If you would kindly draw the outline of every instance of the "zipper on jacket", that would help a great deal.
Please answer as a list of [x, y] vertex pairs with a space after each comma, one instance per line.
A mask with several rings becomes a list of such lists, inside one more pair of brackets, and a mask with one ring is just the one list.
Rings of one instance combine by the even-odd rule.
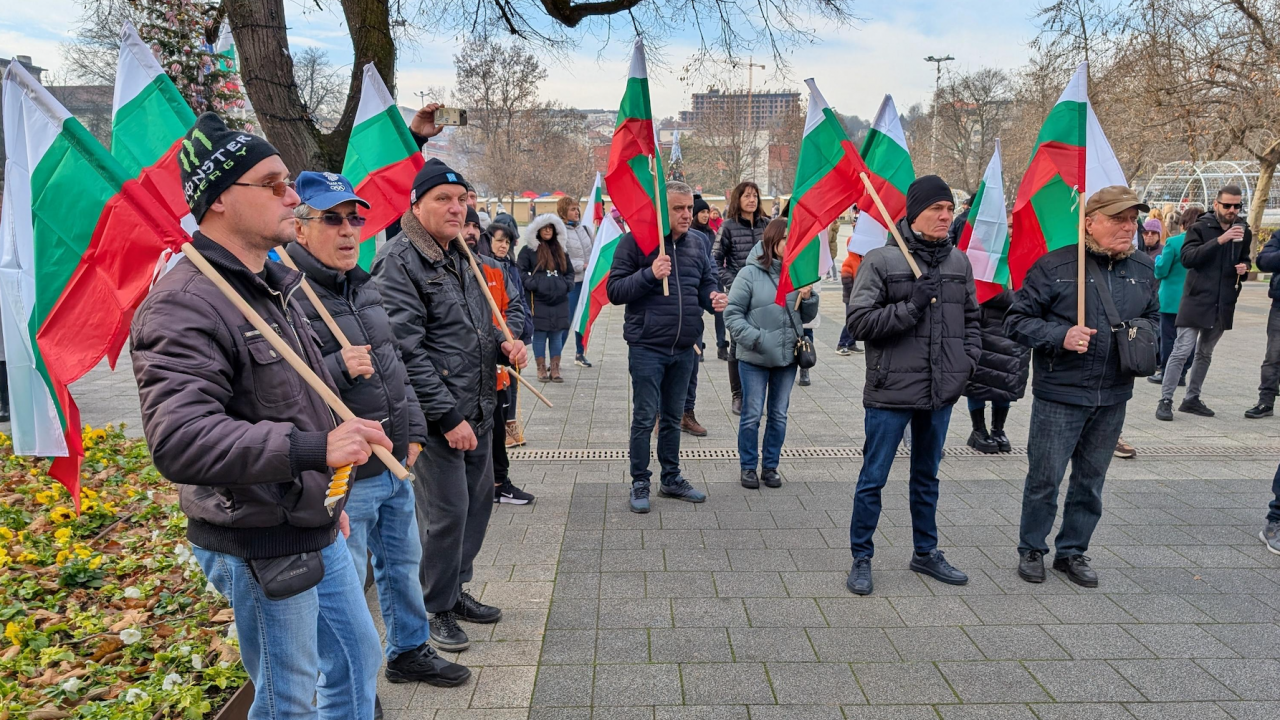
[[[375, 373], [378, 377], [386, 398], [389, 417], [382, 421], [387, 427], [386, 433], [389, 438], [394, 438], [394, 414], [392, 410], [390, 389], [387, 385], [386, 374], [381, 372], [377, 372], [375, 366]], [[368, 329], [363, 322], [356, 307], [344, 293], [341, 297], [351, 310], [353, 316], [366, 340], [371, 336]], [[373, 354], [371, 351], [370, 356], [371, 366], [373, 363]]]
[[671, 354], [675, 354], [679, 338], [682, 331], [683, 315], [683, 307], [682, 292], [679, 280], [678, 269], [678, 254], [675, 241], [673, 236], [671, 256], [673, 265], [672, 277], [673, 275], [677, 289], [678, 315], [677, 333], [672, 345]]

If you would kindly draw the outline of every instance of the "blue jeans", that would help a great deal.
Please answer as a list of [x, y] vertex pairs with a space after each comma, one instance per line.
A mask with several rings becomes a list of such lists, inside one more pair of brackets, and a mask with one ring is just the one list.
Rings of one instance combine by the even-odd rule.
[[629, 451], [632, 483], [650, 484], [652, 474], [649, 469], [651, 436], [655, 419], [659, 420], [657, 455], [661, 469], [661, 483], [673, 484], [680, 478], [679, 455], [682, 414], [689, 387], [690, 376], [696, 365], [695, 353], [691, 347], [674, 354], [638, 346], [629, 346], [629, 370], [632, 382], [633, 406]]
[[1068, 558], [1085, 553], [1102, 512], [1102, 491], [1106, 473], [1124, 422], [1126, 402], [1098, 407], [1071, 405], [1035, 398], [1032, 405], [1028, 447], [1028, 474], [1025, 481], [1021, 517], [1019, 552], [1037, 550], [1048, 553], [1047, 538], [1057, 514], [1058, 491], [1069, 461], [1071, 466], [1061, 528], [1054, 541], [1057, 558]]
[[363, 590], [345, 541], [339, 533], [335, 541], [321, 551], [325, 567], [325, 578], [312, 589], [281, 601], [266, 600], [245, 559], [193, 546], [193, 553], [213, 586], [230, 601], [233, 608], [243, 664], [257, 691], [248, 715], [251, 720], [337, 720], [341, 719], [372, 720], [377, 672], [381, 663], [378, 635], [366, 605]]
[[[987, 401], [973, 399], [967, 397], [968, 410], [972, 412], [972, 411], [980, 409], [985, 409]], [[1012, 404], [1006, 400], [994, 400], [989, 402], [993, 408], [1000, 408], [998, 407], [1009, 408]]]
[[[535, 331], [533, 337], [533, 354], [535, 358], [560, 357], [567, 337], [568, 330], [544, 331]], [[547, 344], [550, 344], [550, 355], [547, 354]]]
[[874, 554], [873, 536], [881, 513], [881, 490], [885, 486], [897, 450], [906, 428], [910, 424], [913, 437], [910, 462], [909, 496], [915, 552], [922, 555], [937, 548], [936, 512], [939, 493], [939, 480], [937, 474], [951, 414], [952, 405], [938, 410], [894, 410], [871, 408], [865, 410], [864, 425], [866, 436], [863, 461], [856, 488], [850, 530], [852, 556], [871, 558]]
[[779, 464], [780, 455], [786, 432], [789, 399], [798, 367], [796, 364], [773, 368], [758, 366], [745, 361], [739, 361], [739, 370], [743, 391], [743, 399], [738, 436], [738, 447], [740, 458], [740, 467], [744, 470], [756, 470], [758, 459], [759, 426], [767, 398], [768, 415], [763, 444], [763, 468], [776, 469]]
[[[582, 281], [577, 281], [574, 286], [569, 295], [569, 310], [571, 318], [576, 310], [584, 284]], [[574, 334], [577, 355], [582, 355], [584, 351], [583, 339], [581, 334], [575, 331]]]
[[366, 553], [371, 552], [382, 617], [387, 629], [386, 658], [390, 660], [427, 642], [429, 626], [418, 575], [422, 552], [415, 512], [415, 502], [412, 482], [398, 479], [388, 471], [354, 482], [346, 507], [351, 531], [347, 544], [355, 565], [360, 586], [365, 587]]

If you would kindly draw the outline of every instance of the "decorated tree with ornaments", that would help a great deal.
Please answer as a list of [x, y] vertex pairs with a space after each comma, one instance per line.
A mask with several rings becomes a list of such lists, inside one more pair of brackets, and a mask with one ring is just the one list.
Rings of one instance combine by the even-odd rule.
[[197, 115], [211, 110], [223, 117], [229, 127], [255, 130], [237, 67], [233, 43], [218, 3], [187, 0], [129, 0], [140, 16], [139, 35], [150, 47], [157, 60]]

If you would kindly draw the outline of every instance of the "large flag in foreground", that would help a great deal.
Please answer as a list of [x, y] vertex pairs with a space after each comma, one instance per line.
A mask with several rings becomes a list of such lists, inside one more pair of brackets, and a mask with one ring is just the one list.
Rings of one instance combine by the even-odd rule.
[[606, 288], [607, 279], [612, 266], [614, 254], [623, 233], [610, 215], [605, 217], [597, 231], [591, 255], [585, 270], [584, 292], [579, 293], [579, 301], [574, 313], [572, 326], [575, 331], [581, 334], [584, 350], [588, 345], [592, 326], [603, 307], [609, 304]]
[[160, 66], [147, 45], [141, 40], [132, 24], [125, 22], [120, 33], [120, 47], [113, 103], [111, 153], [128, 174], [156, 196], [188, 233], [193, 233], [197, 227], [194, 218], [190, 213], [181, 183], [177, 157], [184, 134], [194, 125], [196, 118], [173, 82]]
[[186, 235], [155, 198], [114, 159], [83, 126], [16, 62], [9, 64], [2, 80], [4, 139], [7, 156], [3, 216], [0, 220], [0, 310], [11, 397], [14, 453], [56, 457], [50, 474], [67, 488], [79, 508], [79, 468], [83, 456], [78, 410], [67, 388], [106, 356], [113, 365], [126, 337], [131, 316], [148, 289], [158, 257], [163, 250], [179, 246]]
[[825, 230], [863, 191], [859, 173], [868, 171], [840, 123], [811, 78], [807, 80], [810, 96], [804, 132], [799, 152], [797, 170], [788, 218], [787, 240], [782, 274], [777, 293], [777, 302], [783, 303], [789, 291], [817, 282], [825, 270], [822, 260], [825, 254], [827, 268], [831, 262], [825, 239]]
[[1030, 266], [1046, 252], [1078, 243], [1079, 202], [1086, 202], [1088, 197], [1104, 187], [1115, 185], [1127, 185], [1123, 172], [1089, 102], [1087, 92], [1087, 65], [1082, 62], [1042, 125], [1029, 166], [1020, 183], [1014, 205], [1012, 237], [1008, 258], [1010, 277], [1014, 287], [1019, 288]]
[[1003, 187], [1000, 142], [997, 138], [994, 152], [975, 196], [958, 244], [959, 249], [965, 252], [973, 269], [978, 302], [982, 303], [999, 294], [1009, 282], [1008, 258], [1009, 232]]
[[624, 218], [641, 250], [651, 253], [659, 247], [659, 241], [669, 230], [664, 174], [653, 122], [643, 41], [636, 37], [626, 89], [620, 104], [605, 177], [611, 200]]
[[906, 194], [915, 174], [902, 125], [891, 95], [886, 95], [863, 143], [860, 154], [866, 165], [871, 182], [892, 218], [882, 218], [870, 194], [864, 191], [855, 201], [861, 211], [848, 245], [849, 251], [861, 255], [886, 244], [890, 225], [902, 219], [906, 213]]
[[424, 164], [424, 158], [387, 88], [373, 64], [364, 66], [361, 96], [348, 144], [342, 173], [354, 186], [356, 194], [370, 203], [366, 224], [363, 228], [358, 263], [361, 268], [369, 271], [375, 254], [375, 236], [403, 215], [409, 207], [414, 176]]

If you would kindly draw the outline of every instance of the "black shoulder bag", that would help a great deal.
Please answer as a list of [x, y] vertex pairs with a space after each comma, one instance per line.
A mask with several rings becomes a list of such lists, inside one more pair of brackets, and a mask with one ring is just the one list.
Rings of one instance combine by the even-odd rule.
[[1098, 289], [1110, 329], [1118, 350], [1121, 373], [1134, 377], [1145, 377], [1153, 375], [1158, 366], [1158, 347], [1154, 324], [1145, 318], [1136, 318], [1126, 321], [1122, 320], [1112, 298], [1106, 278], [1094, 257], [1087, 258], [1089, 273]]
[[794, 354], [796, 364], [802, 369], [810, 369], [816, 365], [816, 351], [811, 340], [796, 327], [790, 306], [783, 308], [792, 327], [797, 337]]

